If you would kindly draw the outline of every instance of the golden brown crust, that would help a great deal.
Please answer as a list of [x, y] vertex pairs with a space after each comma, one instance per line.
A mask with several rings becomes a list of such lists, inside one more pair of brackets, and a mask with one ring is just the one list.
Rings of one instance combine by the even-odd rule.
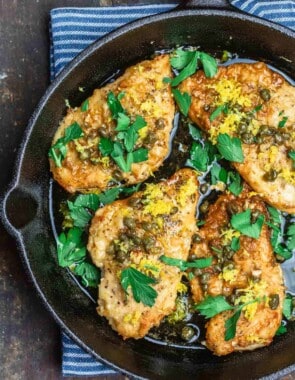
[[[132, 171], [127, 173], [121, 173], [122, 180], [127, 184], [133, 184], [141, 182], [148, 178], [162, 163], [168, 153], [168, 146], [175, 110], [170, 85], [163, 83], [163, 78], [172, 76], [168, 55], [162, 55], [150, 60], [144, 61], [127, 69], [123, 75], [113, 82], [100, 89], [96, 89], [89, 99], [89, 108], [84, 113], [80, 108], [70, 109], [60, 125], [53, 139], [53, 144], [64, 135], [64, 130], [74, 122], [78, 122], [84, 133], [83, 137], [67, 144], [68, 151], [61, 168], [56, 167], [54, 162], [50, 159], [50, 167], [55, 180], [69, 192], [93, 190], [98, 189], [103, 190], [108, 187], [118, 167], [112, 160], [103, 159], [97, 148], [102, 128], [109, 138], [114, 134], [115, 123], [111, 116], [106, 100], [108, 94], [111, 90], [116, 96], [121, 92], [125, 94], [121, 100], [121, 104], [130, 116], [134, 118], [138, 115], [143, 117], [147, 123], [147, 127], [140, 131], [136, 149], [144, 145], [149, 148], [148, 161], [132, 164]], [[90, 147], [91, 155], [87, 159], [81, 160], [81, 155], [76, 151], [86, 146]]]
[[[145, 190], [137, 193], [127, 199], [116, 201], [98, 210], [91, 223], [88, 245], [88, 249], [95, 264], [102, 269], [102, 277], [99, 289], [98, 306], [97, 310], [100, 315], [106, 317], [113, 329], [117, 331], [124, 339], [131, 337], [137, 339], [146, 335], [150, 328], [159, 324], [164, 316], [168, 315], [174, 310], [178, 287], [180, 282], [181, 274], [178, 268], [166, 265], [159, 260], [160, 255], [186, 260], [188, 255], [195, 224], [195, 210], [198, 199], [197, 182], [196, 173], [190, 169], [181, 169], [168, 180], [154, 185], [149, 184]], [[120, 272], [131, 265], [146, 274], [156, 276], [157, 284], [153, 286], [158, 294], [154, 306], [150, 307], [146, 306], [142, 303], [136, 303], [132, 295], [126, 296], [120, 283]], [[139, 243], [132, 245], [131, 250], [124, 260], [118, 261], [117, 253], [110, 252], [110, 248], [115, 241], [118, 247], [124, 249], [124, 244], [129, 244], [128, 239], [139, 239]], [[123, 222], [126, 217], [131, 218], [134, 225], [130, 231]], [[153, 243], [148, 247], [141, 244], [149, 239]], [[123, 236], [129, 236], [127, 240], [122, 240]]]
[[[267, 218], [267, 212], [263, 202], [258, 196], [252, 195], [246, 186], [238, 198], [231, 194], [223, 194], [210, 208], [203, 227], [199, 231], [202, 241], [193, 245], [190, 255], [194, 254], [197, 257], [213, 257], [213, 265], [203, 270], [202, 274], [207, 273], [208, 278], [206, 292], [202, 283], [202, 275], [195, 277], [191, 283], [192, 294], [195, 302], [199, 303], [208, 295], [215, 296], [220, 295], [235, 296], [236, 301], [240, 296], [243, 303], [255, 298], [260, 298], [261, 302], [255, 304], [254, 308], [242, 313], [237, 326], [237, 332], [235, 338], [225, 342], [225, 321], [234, 313], [230, 312], [224, 312], [214, 317], [207, 323], [206, 346], [217, 355], [225, 355], [235, 351], [249, 350], [270, 344], [281, 322], [283, 301], [285, 296], [282, 272], [280, 266], [276, 263], [270, 241], [270, 235], [267, 225], [263, 226], [258, 240], [240, 234], [240, 247], [233, 256], [231, 251], [228, 256], [225, 246], [229, 246], [235, 231], [229, 225], [231, 212], [241, 212], [248, 208], [263, 215]], [[279, 306], [273, 311], [269, 306], [269, 297], [275, 294], [279, 297]]]
[[[281, 210], [291, 213], [295, 213], [295, 173], [292, 161], [288, 156], [288, 152], [295, 150], [295, 89], [279, 74], [271, 70], [262, 62], [252, 64], [240, 63], [230, 65], [226, 67], [219, 67], [218, 72], [212, 79], [206, 78], [203, 72], [199, 71], [193, 76], [185, 80], [180, 86], [180, 90], [187, 92], [192, 96], [192, 102], [189, 112], [189, 117], [198, 125], [209, 134], [212, 141], [216, 143], [216, 138], [219, 133], [227, 133], [231, 135], [237, 135], [239, 126], [246, 119], [251, 120], [249, 131], [255, 136], [259, 135], [261, 125], [271, 127], [272, 131], [281, 135], [285, 134], [285, 140], [279, 143], [275, 141], [273, 136], [263, 136], [263, 141], [259, 143], [241, 144], [245, 159], [243, 163], [234, 163], [235, 167], [251, 187], [261, 195], [267, 202]], [[232, 109], [228, 115], [222, 113], [210, 122], [210, 116], [217, 107], [227, 102]], [[264, 180], [265, 173], [273, 169], [279, 174], [273, 182]], [[270, 94], [270, 99], [266, 101], [261, 96], [261, 90], [268, 90]], [[278, 125], [286, 117], [286, 123], [281, 129]], [[260, 110], [252, 112], [258, 106], [263, 106]]]

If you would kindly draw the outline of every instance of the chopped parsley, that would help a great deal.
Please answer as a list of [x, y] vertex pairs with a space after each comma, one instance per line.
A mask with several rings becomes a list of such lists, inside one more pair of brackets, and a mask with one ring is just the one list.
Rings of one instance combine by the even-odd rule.
[[83, 231], [80, 228], [74, 227], [69, 230], [67, 234], [63, 233], [60, 234], [57, 240], [57, 253], [59, 265], [62, 267], [68, 267], [72, 272], [81, 277], [82, 282], [84, 286], [97, 287], [100, 277], [100, 273], [99, 269], [92, 264], [87, 261], [86, 250], [85, 244], [82, 240]]
[[247, 208], [244, 212], [238, 213], [232, 216], [230, 223], [233, 228], [238, 231], [245, 235], [255, 239], [258, 239], [260, 235], [264, 221], [264, 215], [260, 214], [254, 223], [251, 222], [251, 210]]
[[239, 319], [243, 308], [248, 305], [252, 303], [259, 302], [259, 299], [255, 299], [246, 303], [239, 305], [233, 306], [229, 304], [226, 300], [224, 296], [219, 295], [217, 296], [209, 296], [204, 299], [200, 304], [195, 305], [195, 309], [199, 311], [201, 315], [203, 315], [206, 319], [211, 318], [220, 313], [229, 310], [233, 310], [234, 312], [232, 316], [225, 321], [225, 339], [226, 341], [230, 340], [234, 338], [236, 334], [236, 329], [237, 323]]
[[278, 126], [279, 128], [283, 128], [285, 125], [288, 119], [288, 118], [289, 117], [285, 116], [279, 121]]
[[179, 259], [173, 258], [168, 257], [164, 255], [162, 255], [159, 259], [164, 263], [171, 266], [175, 266], [179, 268], [181, 271], [185, 271], [189, 268], [197, 268], [202, 269], [207, 267], [211, 265], [212, 263], [212, 257], [202, 258], [191, 261], [190, 262]]
[[83, 136], [83, 132], [80, 126], [77, 122], [75, 122], [65, 129], [64, 137], [59, 138], [56, 142], [49, 150], [48, 156], [52, 159], [57, 167], [61, 167], [62, 166], [62, 162], [66, 156], [67, 152], [67, 144], [71, 141], [79, 138]]
[[228, 189], [230, 192], [236, 196], [237, 196], [241, 193], [243, 189], [243, 185], [241, 182], [241, 178], [238, 172], [229, 172], [229, 174], [228, 176], [230, 180], [230, 185], [229, 183]]
[[81, 107], [81, 111], [83, 112], [86, 112], [89, 108], [89, 99], [87, 99], [82, 103]]
[[225, 113], [223, 114], [227, 115], [229, 111], [229, 107], [227, 103], [222, 105], [221, 105], [216, 108], [211, 114], [209, 118], [211, 122], [215, 120], [220, 114]]
[[241, 141], [239, 138], [235, 137], [230, 137], [228, 134], [224, 133], [226, 134], [219, 134], [217, 138], [217, 148], [222, 156], [223, 157], [227, 160], [229, 161], [241, 163], [244, 162], [244, 157], [241, 145]]
[[210, 171], [211, 179], [211, 184], [214, 185], [218, 182], [222, 182], [226, 184], [227, 183], [228, 175], [227, 171], [225, 169], [215, 162], [214, 162], [212, 166]]
[[292, 297], [289, 295], [287, 295], [283, 302], [283, 309], [282, 311], [284, 316], [288, 321], [291, 318], [292, 314]]
[[144, 274], [132, 267], [127, 268], [122, 270], [120, 278], [121, 284], [127, 295], [128, 293], [128, 288], [131, 287], [132, 294], [134, 299], [137, 303], [141, 302], [145, 305], [151, 307], [154, 305], [157, 295], [157, 291], [150, 286], [156, 283], [156, 280]]
[[191, 103], [191, 98], [189, 94], [185, 92], [183, 93], [182, 93], [177, 89], [172, 89], [172, 92], [175, 100], [181, 112], [184, 116], [187, 116]]
[[113, 119], [117, 120], [117, 125], [114, 131], [118, 132], [116, 136], [116, 141], [110, 140], [112, 139], [102, 137], [99, 142], [98, 148], [103, 156], [110, 156], [123, 172], [131, 172], [131, 164], [148, 160], [148, 150], [145, 148], [140, 148], [134, 151], [138, 137], [138, 131], [147, 125], [145, 119], [141, 116], [137, 115], [134, 122], [132, 124], [129, 116], [128, 116], [123, 108], [119, 99], [124, 96], [122, 92], [117, 97], [111, 92], [109, 92], [107, 99], [108, 106], [111, 112]]
[[230, 248], [235, 252], [239, 250], [240, 248], [240, 238], [238, 237], [233, 237], [232, 242], [231, 240]]
[[178, 70], [181, 70], [179, 74], [174, 78], [172, 79], [171, 84], [173, 87], [177, 86], [184, 80], [196, 72], [200, 65], [202, 65], [206, 77], [212, 78], [217, 72], [217, 61], [213, 57], [206, 53], [198, 51], [189, 51], [181, 49], [176, 49], [172, 54], [170, 58], [170, 63], [172, 67]]
[[193, 143], [190, 152], [190, 157], [185, 164], [194, 168], [199, 171], [203, 172], [207, 171], [208, 167], [213, 161], [216, 158], [217, 152], [215, 148], [209, 141], [205, 141], [204, 143], [199, 141], [193, 141]]

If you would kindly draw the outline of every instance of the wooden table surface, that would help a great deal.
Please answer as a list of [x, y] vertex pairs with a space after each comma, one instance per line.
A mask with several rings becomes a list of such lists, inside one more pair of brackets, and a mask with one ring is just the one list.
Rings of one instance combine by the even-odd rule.
[[[0, 185], [0, 196], [6, 188], [11, 178], [17, 149], [21, 141], [26, 125], [31, 114], [49, 83], [49, 48], [48, 25], [50, 9], [63, 6], [104, 6], [134, 4], [158, 3], [159, 1], [80, 0], [0, 0], [1, 29], [0, 54], [0, 99], [1, 115], [0, 162], [1, 166]], [[1, 368], [0, 379], [15, 380], [38, 380], [61, 379], [61, 356], [60, 331], [37, 295], [23, 268], [14, 240], [7, 233], [0, 224], [0, 358]], [[122, 375], [108, 376], [114, 380], [124, 379]], [[105, 379], [104, 375], [98, 379]], [[288, 379], [295, 378], [289, 375]]]

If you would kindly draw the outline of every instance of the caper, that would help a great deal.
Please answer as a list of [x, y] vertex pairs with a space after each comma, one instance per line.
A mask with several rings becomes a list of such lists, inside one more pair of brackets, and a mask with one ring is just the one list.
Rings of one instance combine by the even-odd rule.
[[210, 276], [209, 273], [205, 273], [201, 275], [201, 279], [200, 280], [201, 284], [207, 284], [209, 280]]
[[200, 191], [203, 195], [204, 194], [207, 192], [208, 188], [208, 184], [204, 183], [200, 185]]
[[203, 106], [204, 111], [207, 112], [210, 110], [210, 105], [206, 104]]
[[188, 341], [192, 339], [195, 334], [195, 333], [194, 329], [190, 326], [184, 326], [181, 331], [181, 337], [183, 340]]
[[156, 120], [155, 124], [157, 128], [161, 129], [165, 127], [165, 120], [162, 118], [160, 118]]
[[281, 135], [283, 134], [277, 133], [274, 135], [275, 142], [279, 144], [283, 142], [284, 140], [283, 136]]
[[129, 240], [129, 239], [127, 235], [128, 234], [122, 233], [121, 233], [119, 237], [120, 241], [124, 241], [125, 242]]
[[234, 269], [235, 266], [233, 261], [227, 260], [226, 262], [225, 260], [224, 267], [225, 267], [230, 270], [233, 269]]
[[146, 231], [151, 231], [153, 230], [153, 226], [152, 223], [145, 221], [143, 221], [141, 225], [142, 225], [142, 228]]
[[146, 138], [144, 140], [145, 143], [148, 144], [152, 144], [156, 142], [157, 140], [157, 135], [155, 133], [151, 132], [146, 136]]
[[199, 268], [195, 268], [193, 271], [194, 275], [196, 276], [200, 276], [202, 274], [202, 270]]
[[285, 132], [281, 134], [283, 140], [286, 141], [290, 139], [291, 137], [290, 133]]
[[192, 237], [193, 244], [194, 243], [200, 243], [202, 240], [201, 236], [198, 234], [194, 234]]
[[275, 130], [271, 127], [267, 125], [262, 125], [261, 127], [260, 125], [259, 133], [262, 135], [266, 136], [270, 136], [274, 134]]
[[134, 234], [133, 233], [130, 237], [135, 245], [140, 245], [141, 243], [141, 238], [138, 236]]
[[258, 217], [259, 217], [261, 213], [257, 210], [253, 210], [251, 213], [251, 222], [254, 223], [255, 223]]
[[277, 171], [273, 169], [271, 169], [263, 175], [263, 179], [268, 182], [272, 182], [275, 181], [278, 175]]
[[231, 203], [227, 203], [226, 206], [226, 210], [227, 212], [230, 217], [235, 214], [239, 212], [239, 208], [237, 204], [232, 202]]
[[173, 206], [170, 212], [171, 215], [173, 215], [177, 213], [178, 211], [178, 207], [174, 206], [174, 208]]
[[242, 141], [246, 144], [252, 144], [254, 141], [254, 136], [250, 133], [243, 133], [241, 136]]
[[130, 229], [134, 229], [136, 227], [136, 223], [134, 219], [130, 217], [124, 217], [123, 220], [124, 225]]
[[236, 298], [237, 297], [236, 294], [231, 294], [228, 298], [229, 302], [233, 305], [234, 305]]
[[116, 258], [119, 262], [123, 263], [121, 262], [125, 262], [123, 261], [128, 258], [129, 255], [128, 252], [122, 250], [118, 250], [116, 253]]
[[238, 132], [241, 134], [247, 132], [248, 128], [248, 125], [244, 122], [240, 122], [238, 126]]
[[206, 292], [208, 288], [208, 284], [202, 284], [202, 288], [204, 292], [205, 291]]
[[264, 88], [265, 89], [261, 89], [259, 93], [260, 97], [265, 101], [269, 101], [271, 97], [270, 92], [268, 89]]
[[115, 243], [113, 242], [111, 242], [106, 250], [107, 254], [112, 255], [116, 254], [115, 253]]
[[230, 259], [234, 256], [235, 252], [236, 251], [234, 251], [229, 247], [231, 246], [227, 246], [222, 250], [224, 250], [226, 258], [229, 259]]
[[202, 213], [206, 213], [208, 210], [209, 206], [209, 202], [206, 200], [201, 204], [200, 209], [200, 210]]
[[102, 125], [99, 130], [100, 137], [101, 136], [105, 138], [109, 136], [108, 134], [107, 127], [104, 125]]
[[258, 135], [255, 136], [255, 140], [257, 144], [262, 144], [264, 140], [262, 136], [258, 134]]
[[222, 271], [222, 269], [220, 265], [216, 264], [214, 267], [215, 271], [220, 272]]
[[118, 181], [122, 180], [123, 176], [122, 172], [118, 169], [114, 170], [114, 171], [112, 175], [113, 179]]
[[154, 237], [150, 236], [147, 236], [143, 238], [143, 243], [146, 250], [150, 250], [154, 245], [156, 241]]
[[141, 199], [139, 198], [130, 198], [128, 201], [128, 205], [135, 208], [139, 208], [141, 205]]
[[277, 308], [279, 305], [279, 300], [280, 302], [279, 295], [277, 294], [271, 294], [269, 297], [269, 307], [273, 310], [277, 309]]
[[188, 259], [189, 261], [193, 261], [197, 259], [198, 258], [195, 254], [191, 254]]

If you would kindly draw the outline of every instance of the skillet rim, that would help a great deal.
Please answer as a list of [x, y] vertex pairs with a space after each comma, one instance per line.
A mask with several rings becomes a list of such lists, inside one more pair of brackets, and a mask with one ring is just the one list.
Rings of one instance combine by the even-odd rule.
[[[16, 240], [18, 248], [21, 253], [21, 258], [25, 265], [25, 269], [33, 283], [46, 308], [51, 314], [60, 327], [65, 332], [86, 351], [105, 364], [133, 378], [145, 379], [122, 368], [102, 357], [84, 343], [68, 328], [63, 320], [57, 313], [47, 299], [44, 292], [40, 287], [36, 279], [30, 264], [27, 254], [24, 240], [21, 231], [14, 227], [7, 216], [6, 207], [10, 195], [18, 186], [21, 175], [21, 169], [28, 142], [30, 141], [31, 134], [38, 119], [42, 114], [43, 109], [46, 105], [49, 98], [53, 95], [55, 91], [67, 77], [74, 70], [88, 57], [101, 47], [132, 30], [142, 27], [154, 22], [161, 22], [167, 19], [184, 17], [189, 16], [207, 16], [236, 18], [256, 24], [259, 24], [278, 31], [283, 34], [290, 37], [295, 40], [295, 32], [288, 28], [261, 18], [242, 13], [238, 10], [229, 10], [212, 8], [206, 9], [191, 8], [187, 9], [176, 7], [170, 11], [142, 18], [122, 26], [99, 39], [90, 45], [73, 59], [59, 74], [49, 86], [40, 100], [32, 115], [24, 132], [23, 139], [18, 151], [13, 172], [13, 178], [0, 202], [1, 207], [0, 212], [0, 216], [6, 229]], [[289, 373], [295, 370], [295, 361], [291, 365], [269, 375], [264, 376], [262, 379], [276, 379]]]

